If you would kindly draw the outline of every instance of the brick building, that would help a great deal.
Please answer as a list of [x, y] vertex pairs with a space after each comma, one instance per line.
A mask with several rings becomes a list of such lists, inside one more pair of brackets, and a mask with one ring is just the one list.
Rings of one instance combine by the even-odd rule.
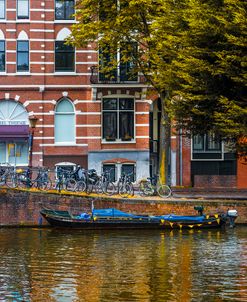
[[[46, 166], [50, 167], [65, 166], [71, 168], [78, 164], [86, 168], [95, 168], [98, 172], [111, 167], [116, 180], [122, 171], [133, 172], [135, 178], [139, 179], [157, 171], [158, 115], [159, 117], [158, 101], [151, 104], [146, 95], [147, 88], [141, 76], [128, 77], [129, 64], [119, 66], [110, 81], [97, 71], [98, 55], [92, 44], [82, 49], [75, 49], [63, 42], [70, 33], [70, 27], [75, 21], [72, 15], [74, 11], [74, 0], [45, 0], [41, 1], [27, 0], [0, 0], [0, 161], [22, 166]], [[172, 136], [171, 168], [172, 174], [171, 179], [173, 185], [196, 185], [206, 180], [195, 175], [204, 175], [201, 171], [208, 166], [205, 162], [210, 162], [212, 168], [208, 173], [213, 175], [217, 160], [219, 175], [224, 175], [224, 171], [230, 171], [232, 177], [225, 177], [224, 182], [228, 181], [230, 186], [247, 187], [246, 168], [233, 157], [218, 146], [217, 152], [206, 152], [207, 139], [197, 142], [198, 152], [194, 152], [190, 140]], [[30, 122], [34, 116], [37, 120], [35, 128], [30, 127]], [[199, 158], [201, 166], [193, 163]], [[216, 184], [224, 178], [218, 176]], [[214, 153], [215, 158], [210, 157]]]
[[[98, 54], [90, 44], [85, 49], [75, 49], [64, 44], [64, 40], [70, 33], [70, 27], [75, 21], [72, 16], [74, 9], [74, 1], [42, 1], [26, 0], [8, 1], [0, 0], [0, 158], [0, 162], [8, 162], [18, 165], [46, 166], [53, 167], [57, 165], [70, 166], [77, 164], [91, 168], [95, 168], [100, 172], [103, 166], [115, 167], [116, 179], [121, 171], [133, 171], [137, 178], [144, 177], [149, 174], [149, 104], [145, 96], [146, 87], [138, 76], [134, 80], [122, 77], [124, 70], [117, 70], [122, 72], [112, 82], [100, 81], [92, 67], [98, 63]], [[34, 116], [38, 119], [35, 129], [29, 127], [29, 118]]]

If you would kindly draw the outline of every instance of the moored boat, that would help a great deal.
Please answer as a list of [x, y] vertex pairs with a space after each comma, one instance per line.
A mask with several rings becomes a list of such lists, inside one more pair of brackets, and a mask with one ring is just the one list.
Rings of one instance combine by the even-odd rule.
[[[199, 215], [192, 216], [170, 215], [162, 215], [158, 216], [146, 215], [137, 215], [124, 212], [114, 208], [104, 209], [93, 209], [91, 214], [81, 213], [78, 215], [73, 215], [68, 211], [55, 210], [44, 208], [39, 213], [47, 220], [50, 225], [55, 227], [89, 229], [157, 229], [174, 228], [183, 229], [185, 228], [190, 229], [197, 228], [195, 229], [208, 228], [219, 228], [229, 220], [228, 214], [203, 215], [201, 210]], [[233, 224], [237, 216], [235, 211], [235, 218], [232, 217]]]

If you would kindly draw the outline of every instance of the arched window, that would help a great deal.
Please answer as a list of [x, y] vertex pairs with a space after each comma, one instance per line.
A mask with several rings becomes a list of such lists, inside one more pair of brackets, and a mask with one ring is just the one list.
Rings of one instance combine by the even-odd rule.
[[58, 32], [55, 43], [55, 71], [58, 72], [73, 72], [75, 69], [75, 49], [73, 46], [65, 44], [65, 40], [71, 33], [71, 31], [67, 28], [63, 28]]
[[25, 31], [21, 31], [18, 36], [17, 45], [17, 71], [20, 72], [25, 72], [29, 71], [29, 42], [28, 37]]
[[72, 102], [68, 99], [66, 98], [62, 98], [58, 103], [56, 107], [55, 116], [55, 143], [75, 143], [75, 115], [74, 108]]

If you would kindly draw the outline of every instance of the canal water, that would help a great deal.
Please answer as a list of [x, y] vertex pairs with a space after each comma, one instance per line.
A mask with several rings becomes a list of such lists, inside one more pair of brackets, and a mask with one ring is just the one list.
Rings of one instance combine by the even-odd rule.
[[0, 301], [51, 302], [115, 302], [119, 301], [130, 302], [150, 302], [177, 301], [182, 302], [193, 301], [197, 302], [240, 301], [247, 301], [247, 227], [237, 227], [232, 229], [213, 231], [197, 231], [193, 230], [171, 231], [64, 231], [52, 229], [0, 229]]

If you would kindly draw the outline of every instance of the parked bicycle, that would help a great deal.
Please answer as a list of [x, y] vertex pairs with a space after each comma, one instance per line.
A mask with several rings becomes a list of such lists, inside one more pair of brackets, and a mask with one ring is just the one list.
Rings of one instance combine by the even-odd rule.
[[133, 173], [128, 174], [122, 173], [122, 174], [119, 179], [117, 186], [117, 190], [120, 196], [124, 198], [135, 195], [134, 194], [134, 189], [133, 185], [131, 181], [131, 176]]
[[116, 188], [113, 182], [110, 181], [111, 169], [107, 171], [104, 171], [101, 175], [99, 179], [95, 185], [97, 194], [98, 193], [102, 193], [108, 195], [114, 195], [116, 192]]
[[36, 176], [33, 180], [32, 178], [32, 174], [36, 171], [34, 169], [33, 171], [29, 168], [25, 169], [17, 169], [15, 173], [15, 182], [17, 186], [17, 187], [30, 188], [34, 187], [40, 190], [47, 190], [51, 189], [52, 185], [52, 183], [49, 177], [49, 170], [45, 168], [38, 168], [38, 171]]
[[77, 182], [73, 176], [72, 177], [73, 172], [71, 172], [60, 167], [57, 170], [57, 178], [55, 184], [55, 189], [61, 192], [61, 190], [74, 191], [75, 191]]
[[142, 196], [149, 196], [158, 195], [163, 198], [167, 198], [171, 196], [172, 192], [171, 188], [167, 185], [163, 184], [160, 184], [159, 181], [158, 176], [153, 176], [155, 177], [150, 177], [145, 180], [142, 180], [140, 183], [139, 187], [139, 191]]

